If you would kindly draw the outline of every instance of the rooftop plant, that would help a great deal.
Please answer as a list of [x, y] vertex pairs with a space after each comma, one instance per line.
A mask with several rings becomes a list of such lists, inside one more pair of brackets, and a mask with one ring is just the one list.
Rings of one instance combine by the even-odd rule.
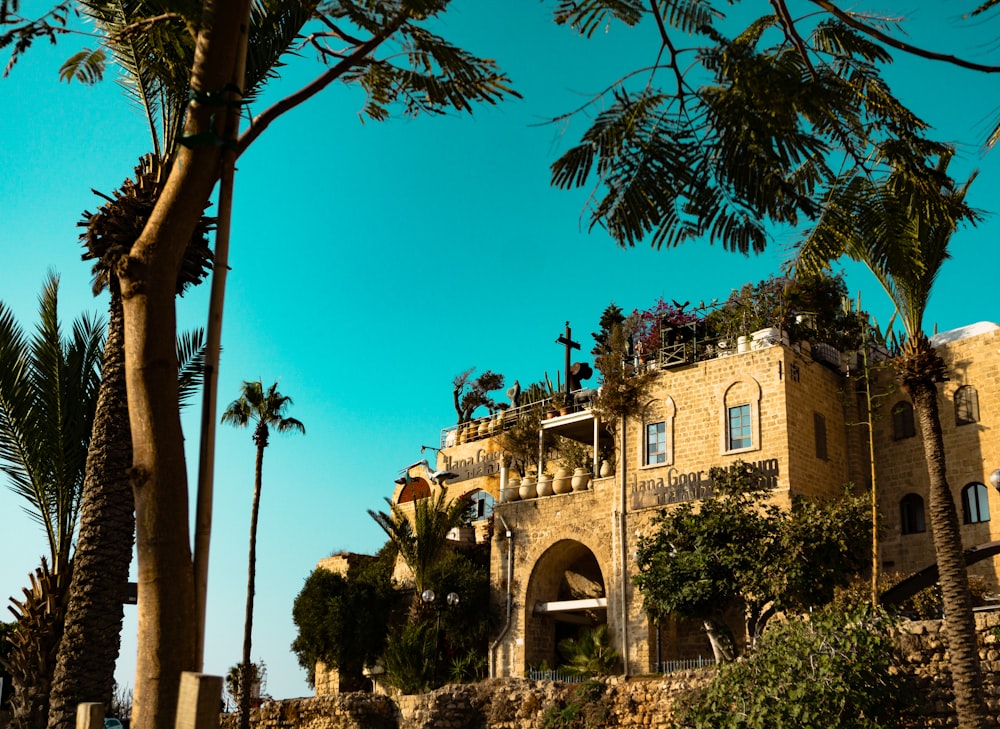
[[470, 379], [475, 368], [471, 368], [456, 376], [453, 380], [453, 400], [459, 424], [471, 421], [474, 413], [479, 407], [486, 407], [491, 415], [497, 410], [497, 403], [489, 396], [490, 392], [503, 388], [504, 384], [504, 376], [488, 370], [474, 379]]

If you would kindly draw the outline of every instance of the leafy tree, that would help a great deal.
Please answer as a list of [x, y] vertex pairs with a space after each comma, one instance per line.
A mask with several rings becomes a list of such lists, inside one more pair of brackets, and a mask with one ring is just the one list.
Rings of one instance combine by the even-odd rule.
[[339, 670], [342, 682], [354, 681], [357, 689], [363, 688], [362, 668], [379, 658], [384, 650], [392, 611], [399, 600], [390, 580], [396, 553], [390, 542], [372, 561], [352, 568], [346, 576], [319, 568], [312, 572], [294, 601], [292, 616], [299, 632], [291, 646], [300, 664], [307, 672], [310, 685], [315, 683], [315, 664], [320, 661]]
[[979, 217], [964, 201], [971, 179], [959, 187], [947, 176], [948, 154], [936, 161], [930, 157], [893, 157], [891, 174], [875, 179], [859, 175], [845, 176], [825, 215], [800, 246], [796, 264], [807, 272], [821, 269], [842, 255], [861, 262], [874, 274], [892, 301], [904, 330], [904, 341], [894, 360], [897, 378], [911, 399], [918, 420], [929, 479], [929, 510], [949, 643], [949, 657], [960, 727], [983, 726], [986, 714], [972, 602], [956, 506], [948, 481], [938, 405], [937, 383], [948, 380], [945, 364], [923, 331], [923, 318], [935, 278], [949, 256], [948, 245], [957, 227], [964, 222], [975, 222]]
[[[510, 459], [510, 466], [516, 470], [522, 477], [526, 474], [528, 468], [537, 462], [539, 453], [538, 436], [541, 420], [541, 408], [537, 407], [524, 407], [513, 416], [506, 417], [517, 417], [512, 425], [506, 425], [497, 442]], [[532, 392], [530, 387], [526, 392]]]
[[438, 636], [434, 620], [432, 618], [408, 622], [401, 629], [390, 634], [384, 656], [386, 671], [386, 682], [406, 694], [420, 693], [434, 688], [438, 685], [435, 681], [438, 658]]
[[758, 637], [774, 610], [799, 610], [830, 602], [835, 587], [845, 585], [865, 567], [870, 526], [869, 502], [847, 494], [832, 503], [796, 498], [788, 512], [768, 503], [770, 490], [750, 465], [738, 462], [726, 472], [712, 468], [714, 495], [698, 503], [688, 502], [661, 512], [653, 521], [654, 532], [639, 539], [635, 582], [642, 594], [645, 611], [658, 624], [674, 613], [683, 617], [703, 620], [718, 656], [728, 651], [720, 643], [724, 611], [733, 606], [743, 606], [748, 639]]
[[[265, 392], [261, 381], [243, 381], [240, 397], [231, 403], [222, 416], [222, 422], [241, 428], [254, 424], [252, 440], [256, 447], [255, 475], [250, 528], [247, 593], [244, 632], [242, 666], [250, 665], [255, 584], [256, 539], [262, 480], [263, 454], [268, 445], [271, 430], [281, 433], [297, 432], [305, 434], [305, 426], [298, 420], [284, 415], [293, 400], [277, 391], [277, 383], [273, 383]], [[249, 729], [250, 672], [243, 672], [240, 696], [240, 729]]]
[[768, 729], [785, 726], [801, 729], [883, 729], [900, 726], [901, 707], [911, 704], [912, 692], [900, 667], [891, 631], [892, 621], [883, 613], [863, 604], [847, 609], [840, 605], [830, 605], [807, 616], [788, 618], [769, 628], [753, 651], [743, 660], [723, 665], [711, 685], [676, 719], [675, 729]]
[[595, 364], [600, 373], [600, 387], [592, 407], [609, 429], [616, 431], [620, 419], [624, 416], [635, 413], [646, 404], [649, 387], [654, 377], [653, 373], [640, 371], [633, 358], [629, 356], [629, 347], [623, 324], [612, 323], [610, 331], [609, 344], [606, 352], [596, 357]]
[[615, 21], [629, 25], [652, 24], [660, 42], [650, 48], [651, 64], [632, 72], [574, 112], [593, 111], [592, 121], [578, 143], [552, 164], [552, 184], [562, 188], [585, 186], [592, 188], [591, 226], [602, 225], [623, 248], [647, 239], [656, 248], [704, 239], [738, 252], [762, 251], [775, 226], [818, 218], [827, 195], [836, 188], [838, 169], [872, 172], [882, 161], [878, 152], [891, 149], [901, 156], [920, 156], [945, 147], [924, 138], [927, 125], [893, 95], [879, 68], [893, 59], [888, 47], [989, 72], [996, 68], [929, 53], [898, 40], [882, 30], [899, 24], [890, 17], [842, 11], [829, 2], [817, 2], [821, 11], [794, 16], [786, 1], [753, 4], [766, 13], [733, 37], [723, 28], [728, 3], [637, 0], [562, 0], [555, 8], [555, 21], [588, 37]]
[[446, 490], [443, 486], [435, 495], [413, 501], [412, 521], [400, 506], [387, 501], [390, 507], [390, 513], [368, 510], [368, 513], [385, 532], [412, 573], [417, 596], [429, 586], [429, 573], [432, 567], [448, 553], [447, 534], [455, 527], [464, 523], [470, 502], [464, 498], [458, 498], [447, 501]]
[[27, 501], [25, 510], [45, 531], [49, 551], [21, 602], [15, 602], [17, 626], [8, 639], [18, 648], [7, 669], [18, 697], [13, 704], [15, 721], [22, 727], [45, 728], [56, 653], [63, 627], [70, 576], [72, 542], [77, 523], [88, 447], [100, 380], [99, 366], [103, 342], [103, 323], [85, 316], [75, 321], [71, 337], [64, 336], [58, 317], [58, 276], [49, 273], [39, 299], [39, 325], [30, 339], [16, 322], [11, 311], [0, 301], [0, 468], [7, 475], [9, 487]]
[[590, 353], [596, 357], [607, 353], [610, 349], [610, 340], [612, 327], [615, 325], [622, 325], [625, 321], [625, 317], [621, 308], [612, 302], [605, 309], [602, 313], [598, 323], [599, 331], [591, 334], [596, 343]]
[[504, 386], [504, 376], [490, 371], [485, 372], [474, 379], [470, 379], [474, 370], [472, 368], [457, 375], [453, 380], [453, 398], [459, 424], [471, 421], [475, 410], [481, 407], [486, 407], [491, 414], [497, 409], [497, 404], [487, 393], [500, 389]]
[[[260, 45], [246, 34], [253, 13], [262, 9], [281, 13], [303, 5], [312, 13], [313, 2], [252, 3], [247, 0], [213, 0], [174, 7], [143, 8], [124, 37], [149, 36], [151, 28], [166, 22], [194, 40], [192, 61], [180, 65], [195, 93], [188, 98], [180, 135], [187, 143], [178, 148], [152, 212], [119, 268], [124, 297], [126, 372], [134, 451], [134, 472], [140, 495], [136, 502], [138, 529], [140, 634], [136, 686], [136, 721], [149, 729], [171, 729], [181, 671], [197, 668], [198, 623], [194, 618], [195, 591], [188, 530], [187, 486], [172, 347], [176, 329], [174, 289], [184, 252], [220, 175], [277, 117], [323, 90], [335, 79], [362, 85], [368, 93], [364, 111], [373, 119], [384, 119], [394, 107], [408, 114], [471, 111], [473, 102], [495, 103], [514, 91], [492, 61], [475, 57], [425, 29], [426, 24], [447, 10], [448, 0], [347, 0], [320, 8], [325, 25], [313, 43], [329, 66], [311, 84], [259, 114], [244, 135], [239, 135], [244, 69]], [[4, 6], [0, 22], [12, 26], [0, 39], [12, 46], [15, 59], [35, 38], [56, 38], [70, 13], [71, 3], [65, 0], [37, 19], [24, 19]], [[389, 50], [379, 59], [376, 54], [384, 45]]]

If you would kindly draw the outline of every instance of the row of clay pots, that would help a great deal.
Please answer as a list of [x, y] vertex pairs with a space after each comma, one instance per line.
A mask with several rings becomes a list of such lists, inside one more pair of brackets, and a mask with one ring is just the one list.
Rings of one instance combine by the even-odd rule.
[[503, 410], [491, 416], [460, 424], [455, 430], [454, 441], [449, 445], [458, 445], [487, 437], [495, 433], [502, 432], [505, 418], [507, 417]]
[[510, 478], [502, 501], [508, 501], [523, 500], [546, 496], [566, 494], [572, 491], [583, 491], [588, 490], [592, 476], [585, 468], [578, 468], [572, 473], [567, 469], [559, 469], [553, 477], [543, 473], [536, 482], [535, 477], [530, 475], [520, 479], [515, 475]]

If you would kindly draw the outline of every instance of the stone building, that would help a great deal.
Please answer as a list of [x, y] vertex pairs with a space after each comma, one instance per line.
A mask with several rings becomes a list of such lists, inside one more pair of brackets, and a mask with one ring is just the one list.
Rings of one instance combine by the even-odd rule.
[[[518, 420], [520, 407], [443, 432], [435, 466], [422, 462], [407, 469], [392, 498], [401, 505], [435, 489], [434, 480], [444, 480], [449, 497], [471, 494], [482, 518], [494, 514], [490, 578], [503, 625], [489, 648], [491, 676], [521, 676], [529, 665], [557, 665], [556, 643], [582, 626], [607, 625], [629, 675], [653, 672], [661, 661], [711, 651], [698, 631], [655, 629], [648, 621], [634, 583], [636, 543], [660, 508], [706, 496], [712, 489], [709, 469], [747, 461], [772, 484], [775, 502], [787, 506], [793, 496], [834, 497], [846, 482], [868, 489], [874, 477], [882, 523], [880, 558], [884, 570], [910, 573], [935, 561], [925, 510], [928, 497], [927, 474], [910, 403], [876, 353], [870, 353], [871, 439], [863, 363], [820, 345], [796, 344], [777, 330], [765, 330], [737, 348], [686, 340], [661, 350], [651, 365], [657, 374], [642, 414], [618, 423], [602, 423], [588, 406], [587, 391], [576, 392], [563, 412], [539, 423], [539, 460], [526, 471], [561, 476], [550, 445], [557, 434], [589, 447], [591, 479], [578, 478], [573, 490], [559, 478], [524, 485], [502, 451], [498, 436]], [[940, 388], [940, 412], [947, 452], [948, 476], [959, 510], [966, 547], [1000, 539], [990, 515], [1000, 475], [1000, 326], [983, 323], [937, 336], [934, 340], [952, 375]], [[976, 564], [973, 571], [997, 586], [999, 577], [993, 558]]]

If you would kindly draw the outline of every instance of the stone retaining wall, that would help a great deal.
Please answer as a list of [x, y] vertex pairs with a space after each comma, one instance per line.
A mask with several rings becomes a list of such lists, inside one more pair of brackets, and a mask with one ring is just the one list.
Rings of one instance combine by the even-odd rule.
[[[516, 679], [493, 679], [476, 684], [450, 685], [427, 694], [396, 697], [358, 693], [270, 703], [253, 713], [253, 729], [536, 729], [542, 726], [547, 711], [581, 710], [590, 727], [618, 727], [640, 729], [668, 729], [676, 706], [692, 691], [707, 685], [715, 674], [712, 668], [652, 677], [606, 679], [603, 697], [598, 701], [580, 701], [577, 685]], [[899, 708], [909, 729], [926, 729], [955, 726], [948, 676], [946, 641], [939, 621], [920, 621], [903, 624], [899, 638], [903, 664], [916, 680], [920, 703]], [[994, 717], [1000, 717], [1000, 612], [976, 615], [988, 705]], [[223, 718], [223, 729], [234, 729], [237, 725], [235, 714]]]

